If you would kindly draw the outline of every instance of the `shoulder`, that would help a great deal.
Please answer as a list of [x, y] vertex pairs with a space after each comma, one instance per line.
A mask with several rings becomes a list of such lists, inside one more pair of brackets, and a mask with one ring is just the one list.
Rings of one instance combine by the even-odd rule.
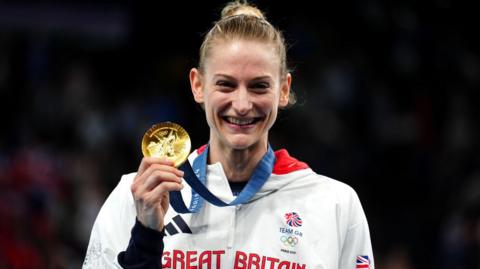
[[132, 184], [134, 179], [136, 175], [136, 172], [132, 172], [132, 173], [125, 174], [121, 176], [120, 180], [114, 190], [122, 190], [130, 188], [131, 184]]
[[137, 173], [136, 172], [132, 172], [132, 173], [122, 175], [122, 176], [119, 183], [117, 187], [122, 188], [129, 188], [133, 182], [134, 179]]
[[106, 208], [104, 207], [110, 208], [115, 207], [113, 208], [124, 207], [131, 208], [134, 203], [133, 198], [131, 194], [131, 185], [135, 177], [136, 173], [130, 173], [128, 174], [124, 174], [121, 178], [117, 185], [108, 197], [102, 209]]
[[102, 223], [108, 223], [118, 218], [129, 218], [135, 215], [135, 210], [133, 197], [131, 194], [131, 189], [130, 187], [136, 174], [137, 173], [131, 173], [123, 175], [115, 188], [111, 192], [108, 196], [101, 208], [98, 216], [96, 221]]
[[357, 200], [358, 202], [358, 196], [355, 190], [349, 185], [341, 181], [332, 178], [317, 174], [317, 178], [318, 177], [325, 182], [331, 192], [335, 195], [336, 199], [339, 203], [349, 207], [352, 206], [352, 203], [356, 203]]
[[281, 175], [290, 173], [301, 170], [307, 169], [310, 167], [305, 163], [300, 161], [293, 157], [289, 155], [288, 151], [285, 149], [282, 149], [275, 151], [275, 162], [272, 173], [277, 175]]
[[274, 176], [283, 178], [287, 176], [290, 180], [292, 185], [297, 187], [302, 186], [311, 190], [318, 194], [327, 195], [339, 203], [345, 204], [345, 203], [349, 204], [352, 200], [359, 199], [354, 189], [346, 183], [315, 172], [309, 167], [307, 163], [301, 161], [290, 155], [287, 150], [283, 149], [275, 151], [276, 161], [272, 173]]
[[319, 192], [325, 196], [330, 198], [326, 200], [331, 202], [331, 204], [336, 210], [339, 223], [344, 227], [349, 229], [361, 223], [366, 223], [366, 221], [360, 199], [356, 191], [349, 185], [341, 181], [324, 176], [316, 174], [317, 180], [322, 182], [320, 189], [324, 190]]
[[125, 174], [121, 176], [120, 180], [107, 199], [113, 200], [119, 203], [132, 202], [133, 204], [133, 198], [131, 194], [131, 186], [136, 175], [136, 172], [132, 172], [134, 173]]
[[335, 218], [337, 219], [338, 227], [343, 227], [342, 230], [350, 229], [361, 223], [366, 223], [366, 221], [361, 203], [356, 191], [349, 185], [336, 179], [321, 175], [311, 171], [311, 174], [303, 179], [297, 181], [292, 185], [303, 185], [304, 200], [308, 201], [314, 209], [320, 208], [327, 209], [328, 212], [335, 212]]
[[307, 186], [310, 191], [316, 195], [323, 197], [328, 197], [332, 201], [338, 204], [345, 206], [349, 206], [354, 200], [359, 200], [356, 191], [349, 185], [339, 180], [334, 179], [324, 175], [319, 174], [308, 168], [303, 174], [305, 175], [296, 180], [295, 184], [303, 184]]
[[343, 189], [349, 189], [350, 187], [344, 183], [341, 182], [323, 175], [319, 174], [312, 170], [306, 162], [301, 161], [294, 157], [290, 155], [286, 149], [280, 149], [275, 151], [275, 162], [272, 173], [274, 175], [281, 176], [283, 175], [288, 176], [292, 174], [301, 174], [300, 178], [318, 183], [330, 185], [334, 188], [342, 190]]

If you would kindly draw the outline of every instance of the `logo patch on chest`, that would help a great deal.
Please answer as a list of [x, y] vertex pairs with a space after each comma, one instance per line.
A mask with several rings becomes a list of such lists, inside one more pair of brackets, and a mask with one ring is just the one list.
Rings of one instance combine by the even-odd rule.
[[300, 230], [303, 224], [303, 221], [299, 214], [295, 212], [289, 212], [284, 214], [283, 225], [279, 229], [280, 237], [279, 235], [279, 240], [281, 244], [281, 251], [285, 253], [296, 254], [296, 248], [304, 234]]
[[295, 212], [290, 212], [292, 213], [287, 213], [285, 214], [286, 224], [292, 227], [301, 227], [303, 223], [303, 222], [299, 215]]

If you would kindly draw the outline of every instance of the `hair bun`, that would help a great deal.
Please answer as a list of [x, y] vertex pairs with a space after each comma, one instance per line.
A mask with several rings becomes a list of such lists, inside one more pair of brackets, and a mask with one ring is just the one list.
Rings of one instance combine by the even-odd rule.
[[266, 19], [265, 18], [262, 12], [256, 7], [250, 4], [245, 1], [233, 1], [229, 3], [223, 8], [223, 9], [221, 13], [221, 19], [223, 19], [234, 16], [240, 15], [244, 15], [257, 17], [262, 19]]

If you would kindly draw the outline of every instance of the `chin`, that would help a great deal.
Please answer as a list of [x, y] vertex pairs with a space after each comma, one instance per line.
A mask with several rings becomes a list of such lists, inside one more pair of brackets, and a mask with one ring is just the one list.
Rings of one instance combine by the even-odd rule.
[[252, 137], [245, 137], [243, 134], [243, 137], [233, 137], [227, 138], [228, 143], [230, 147], [237, 150], [241, 150], [246, 149], [250, 147], [258, 141], [253, 141]]

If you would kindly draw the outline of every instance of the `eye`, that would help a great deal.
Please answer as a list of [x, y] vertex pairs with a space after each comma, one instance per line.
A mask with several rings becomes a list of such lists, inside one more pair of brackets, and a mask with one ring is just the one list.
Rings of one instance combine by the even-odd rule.
[[266, 82], [256, 82], [251, 85], [251, 88], [255, 91], [259, 92], [263, 92], [270, 88], [270, 83]]
[[270, 84], [269, 86], [269, 83], [265, 82], [259, 82], [261, 83], [257, 83], [255, 84], [255, 88], [269, 88]]
[[235, 86], [236, 85], [232, 82], [227, 80], [218, 80], [215, 84], [215, 85], [220, 87], [221, 88], [234, 88]]

